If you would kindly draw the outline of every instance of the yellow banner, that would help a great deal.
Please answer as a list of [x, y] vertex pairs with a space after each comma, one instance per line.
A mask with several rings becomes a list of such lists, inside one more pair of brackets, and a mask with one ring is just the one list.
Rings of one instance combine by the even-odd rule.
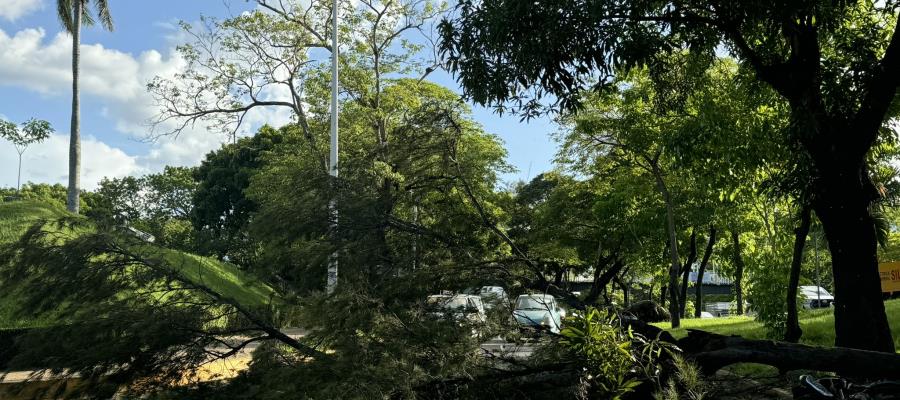
[[883, 293], [900, 292], [900, 262], [879, 263], [879, 272], [882, 290]]

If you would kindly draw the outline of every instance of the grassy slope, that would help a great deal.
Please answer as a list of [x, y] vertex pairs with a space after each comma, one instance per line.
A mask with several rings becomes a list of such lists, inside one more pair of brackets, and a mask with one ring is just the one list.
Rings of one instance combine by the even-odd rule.
[[[727, 335], [739, 335], [746, 338], [765, 339], [765, 332], [761, 324], [746, 316], [733, 317], [702, 319], [683, 319], [681, 328], [675, 329], [670, 329], [670, 323], [654, 324], [660, 327], [669, 330], [677, 337], [682, 337], [686, 335], [686, 329], [699, 329]], [[803, 334], [800, 343], [822, 346], [834, 346], [834, 320], [831, 308], [802, 312], [799, 320]], [[886, 310], [896, 347], [900, 351], [900, 299], [885, 301]]]
[[[274, 292], [270, 287], [248, 275], [233, 265], [210, 258], [168, 249], [156, 249], [162, 252], [164, 258], [179, 269], [188, 279], [205, 285], [228, 297], [248, 306], [258, 306], [268, 303]], [[14, 202], [0, 203], [0, 244], [8, 243], [17, 239], [31, 224], [40, 219], [52, 219], [68, 215], [64, 209], [41, 202], [25, 200]], [[12, 304], [0, 304], [0, 327], [15, 327], [23, 325], [23, 321], [10, 321], [8, 317]], [[26, 325], [41, 324], [39, 320], [25, 322]]]

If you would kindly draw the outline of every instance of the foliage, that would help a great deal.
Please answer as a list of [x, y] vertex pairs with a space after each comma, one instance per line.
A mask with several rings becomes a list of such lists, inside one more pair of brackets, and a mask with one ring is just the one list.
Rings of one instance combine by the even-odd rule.
[[109, 31], [113, 31], [113, 23], [107, 0], [56, 0], [57, 6], [57, 15], [63, 27], [70, 33], [74, 33], [75, 28], [73, 14], [74, 1], [81, 1], [82, 12], [81, 13], [82, 18], [81, 24], [87, 26], [93, 26], [95, 23], [95, 16], [87, 9], [90, 4], [93, 4], [98, 18], [103, 28]]
[[[641, 384], [641, 380], [652, 377], [634, 376], [634, 371], [643, 371], [643, 366], [639, 365], [634, 353], [641, 354], [645, 349], [633, 349], [633, 333], [613, 326], [616, 322], [615, 316], [604, 316], [595, 308], [588, 308], [584, 313], [578, 312], [566, 320], [567, 324], [560, 333], [564, 337], [559, 342], [571, 351], [577, 359], [581, 360], [586, 370], [584, 380], [585, 390], [589, 392], [591, 398], [597, 396], [613, 399], [619, 399], [623, 396], [634, 391], [637, 386]], [[651, 357], [659, 355], [659, 350], [650, 349]]]
[[189, 251], [194, 249], [194, 234], [190, 228], [189, 218], [193, 208], [192, 200], [197, 187], [193, 177], [194, 169], [185, 167], [167, 167], [162, 172], [146, 175], [142, 177], [104, 178], [96, 191], [92, 193], [92, 207], [84, 214], [103, 225], [112, 225], [122, 227], [131, 227], [151, 234], [157, 243], [166, 247]]
[[19, 172], [17, 184], [17, 191], [21, 183], [21, 165], [22, 155], [31, 144], [38, 143], [46, 139], [53, 133], [53, 129], [47, 121], [38, 120], [32, 119], [21, 124], [21, 129], [14, 124], [10, 122], [0, 119], [0, 137], [13, 143], [19, 157]]
[[[66, 187], [60, 184], [34, 183], [30, 182], [24, 184], [18, 192], [13, 188], [0, 188], [0, 198], [17, 198], [21, 200], [30, 200], [55, 206], [60, 205], [65, 206], [66, 202]], [[91, 192], [83, 192], [80, 201], [82, 210], [89, 210], [94, 207], [97, 199]]]
[[[263, 308], [276, 298], [272, 289], [263, 282], [239, 270], [236, 266], [216, 260], [164, 248], [147, 247], [142, 249], [165, 261], [184, 278], [192, 282], [205, 284], [224, 297], [232, 299], [250, 308]], [[71, 217], [64, 209], [65, 187], [59, 185], [58, 190], [62, 197], [55, 203], [31, 200], [25, 200], [0, 204], [0, 247], [22, 245], [18, 243], [34, 224], [39, 223], [45, 228], [47, 235], [57, 235], [62, 238], [70, 238], [82, 234], [95, 234], [98, 228], [88, 221], [78, 222], [81, 230], [74, 232], [66, 226], [61, 226], [48, 222]], [[60, 318], [67, 318], [61, 310], [51, 310], [46, 313], [30, 312], [21, 308], [24, 298], [31, 296], [41, 296], [39, 291], [19, 291], [22, 285], [35, 284], [28, 279], [19, 282], [13, 279], [0, 281], [7, 291], [0, 301], [0, 327], [25, 327], [44, 326], [59, 322]], [[120, 231], [117, 235], [125, 240], [136, 240]], [[61, 250], [62, 248], [42, 247], [46, 250]], [[44, 271], [50, 275], [60, 271]], [[54, 280], [60, 284], [66, 282]]]
[[32, 119], [21, 124], [21, 128], [10, 122], [4, 120], [0, 120], [0, 137], [13, 143], [20, 155], [29, 145], [43, 141], [53, 133], [53, 129], [47, 121]]
[[260, 129], [254, 137], [242, 138], [235, 143], [223, 145], [221, 149], [209, 153], [192, 174], [197, 186], [191, 200], [192, 208], [188, 214], [198, 241], [197, 246], [201, 253], [225, 258], [245, 267], [250, 266], [256, 258], [258, 244], [248, 237], [247, 231], [251, 218], [251, 214], [257, 211], [257, 203], [246, 196], [245, 191], [249, 186], [251, 177], [262, 167], [264, 153], [271, 150], [283, 140], [281, 131], [265, 126]]
[[[682, 327], [672, 330], [667, 323], [654, 324], [668, 330], [678, 339], [687, 335], [687, 329], [698, 329], [728, 336], [735, 335], [750, 339], [769, 339], [769, 330], [760, 322], [749, 316], [731, 316], [727, 317], [685, 320]], [[801, 310], [799, 316], [799, 323], [804, 333], [799, 343], [816, 346], [830, 347], [834, 345], [834, 308], [811, 310]], [[895, 299], [885, 301], [886, 310], [892, 329], [893, 337], [898, 338], [900, 334], [900, 300]], [[900, 339], [895, 339], [895, 345], [900, 346]]]
[[478, 103], [516, 112], [528, 118], [546, 111], [544, 100], [552, 111], [581, 109], [592, 92], [614, 93], [624, 72], [647, 69], [654, 87], [675, 110], [684, 110], [681, 79], [701, 70], [672, 56], [688, 51], [697, 65], [711, 65], [717, 49], [726, 49], [748, 73], [749, 80], [765, 84], [787, 104], [789, 126], [777, 136], [799, 155], [780, 159], [784, 164], [795, 160], [800, 173], [781, 168], [801, 188], [824, 226], [832, 253], [836, 299], [840, 304], [836, 340], [840, 346], [894, 352], [889, 327], [879, 300], [876, 245], [876, 217], [871, 206], [880, 196], [868, 158], [883, 140], [894, 136], [898, 108], [896, 98], [900, 77], [895, 72], [900, 66], [900, 33], [895, 2], [851, 1], [735, 2], [711, 5], [706, 1], [688, 1], [675, 4], [643, 0], [623, 2], [555, 0], [524, 4], [513, 0], [491, 2], [461, 1], [456, 12], [441, 23], [442, 49], [450, 70], [456, 73], [466, 96]]
[[705, 396], [704, 384], [696, 367], [682, 358], [675, 346], [655, 340], [645, 338], [620, 325], [614, 313], [605, 312], [589, 307], [583, 312], [577, 312], [567, 320], [567, 326], [562, 330], [560, 344], [567, 349], [584, 369], [580, 391], [581, 398], [628, 398], [637, 391], [647, 392], [648, 385], [656, 398], [700, 400]]

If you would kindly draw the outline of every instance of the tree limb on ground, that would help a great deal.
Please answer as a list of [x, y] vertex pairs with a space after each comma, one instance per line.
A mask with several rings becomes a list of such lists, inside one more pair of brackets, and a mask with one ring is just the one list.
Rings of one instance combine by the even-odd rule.
[[710, 375], [726, 366], [737, 363], [757, 363], [778, 367], [781, 371], [796, 370], [811, 370], [833, 372], [843, 376], [873, 378], [900, 379], [900, 355], [896, 354], [838, 347], [828, 348], [768, 340], [759, 340], [747, 339], [737, 336], [726, 336], [698, 330], [688, 330], [688, 337], [679, 340], [678, 344], [689, 358], [695, 362], [705, 374]]

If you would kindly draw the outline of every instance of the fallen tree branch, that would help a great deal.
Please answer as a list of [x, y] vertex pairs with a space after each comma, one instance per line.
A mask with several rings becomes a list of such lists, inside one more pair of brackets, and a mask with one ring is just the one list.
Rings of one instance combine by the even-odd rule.
[[799, 370], [811, 370], [833, 372], [843, 376], [856, 377], [895, 379], [900, 378], [900, 355], [896, 354], [838, 347], [828, 348], [768, 340], [759, 340], [747, 339], [737, 336], [726, 336], [698, 330], [688, 330], [688, 336], [678, 341], [678, 345], [684, 350], [685, 354], [697, 364], [705, 374], [709, 375], [726, 366], [737, 363], [758, 363], [777, 367], [780, 371]]

